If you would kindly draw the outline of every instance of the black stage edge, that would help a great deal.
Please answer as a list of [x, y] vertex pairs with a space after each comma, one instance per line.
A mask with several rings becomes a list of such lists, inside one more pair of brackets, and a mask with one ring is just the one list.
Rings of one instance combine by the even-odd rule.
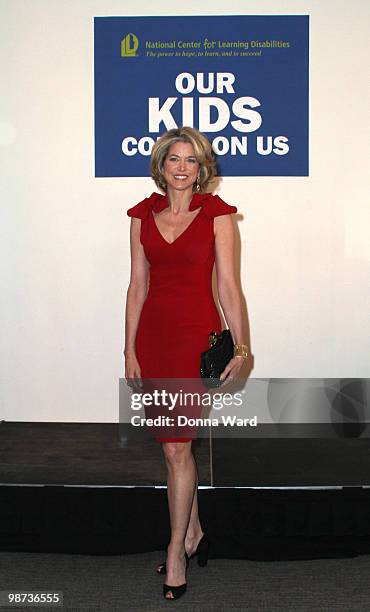
[[[0, 551], [50, 552], [109, 555], [165, 550], [169, 540], [169, 521], [165, 483], [165, 467], [161, 446], [152, 439], [132, 440], [119, 423], [40, 423], [0, 422]], [[347, 557], [370, 553], [370, 438], [350, 437], [367, 435], [367, 424], [356, 429], [331, 427], [336, 436], [307, 437], [289, 438], [284, 428], [284, 438], [198, 439], [193, 444], [199, 475], [199, 501], [201, 522], [211, 541], [211, 558], [238, 558], [254, 560], [278, 560]]]
[[[296, 560], [322, 558], [351, 557], [370, 553], [370, 489], [347, 488], [340, 490], [287, 490], [205, 489], [199, 491], [200, 516], [211, 542], [210, 557], [258, 560]], [[30, 552], [101, 555], [112, 555], [165, 550], [169, 537], [166, 489], [145, 488], [106, 488], [2, 486], [0, 509], [0, 550], [5, 551], [26, 551]]]

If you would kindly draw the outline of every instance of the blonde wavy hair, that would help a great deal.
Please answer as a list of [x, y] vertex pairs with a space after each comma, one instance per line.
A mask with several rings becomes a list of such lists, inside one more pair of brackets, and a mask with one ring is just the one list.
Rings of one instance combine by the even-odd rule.
[[[171, 146], [177, 142], [181, 142], [190, 143], [193, 147], [196, 158], [199, 164], [199, 179], [193, 186], [193, 190], [202, 193], [206, 192], [207, 187], [217, 173], [217, 168], [216, 161], [211, 144], [205, 135], [196, 129], [184, 126], [179, 128], [172, 129], [163, 134], [155, 143], [152, 149], [150, 167], [151, 175], [157, 187], [163, 191], [166, 191], [167, 186], [162, 172], [165, 159]], [[199, 187], [197, 190], [197, 183]]]

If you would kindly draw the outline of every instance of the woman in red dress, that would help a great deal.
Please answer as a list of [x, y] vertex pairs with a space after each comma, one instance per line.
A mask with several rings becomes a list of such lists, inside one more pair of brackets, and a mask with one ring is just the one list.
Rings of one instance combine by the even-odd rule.
[[[224, 386], [237, 377], [246, 356], [245, 334], [241, 295], [234, 271], [234, 231], [231, 215], [238, 210], [205, 190], [215, 175], [216, 163], [209, 140], [195, 128], [184, 127], [171, 130], [157, 140], [152, 150], [151, 165], [152, 176], [157, 186], [165, 195], [156, 192], [126, 212], [132, 218], [130, 231], [131, 251], [131, 274], [126, 303], [125, 378], [140, 384], [147, 379], [199, 379], [200, 353], [209, 348], [208, 337], [211, 330], [221, 333], [222, 325], [212, 294], [212, 269], [216, 263], [218, 297], [234, 342], [234, 357], [230, 360], [221, 376]], [[206, 565], [209, 543], [199, 521], [197, 497], [197, 469], [190, 445], [194, 436], [190, 428], [187, 437], [163, 437], [163, 429], [158, 429], [156, 438], [162, 445], [167, 467], [167, 489], [171, 528], [171, 538], [167, 550], [167, 560], [156, 571], [166, 575], [163, 591], [165, 599], [176, 599], [186, 591], [186, 570], [190, 556], [198, 555], [198, 564]], [[193, 408], [192, 416], [199, 416], [199, 409]]]

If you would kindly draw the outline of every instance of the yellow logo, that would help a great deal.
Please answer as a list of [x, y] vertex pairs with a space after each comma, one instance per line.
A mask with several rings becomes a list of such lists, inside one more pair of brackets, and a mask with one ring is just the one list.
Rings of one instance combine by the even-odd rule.
[[137, 51], [139, 44], [138, 38], [135, 34], [129, 33], [121, 40], [121, 57], [133, 57], [137, 56]]

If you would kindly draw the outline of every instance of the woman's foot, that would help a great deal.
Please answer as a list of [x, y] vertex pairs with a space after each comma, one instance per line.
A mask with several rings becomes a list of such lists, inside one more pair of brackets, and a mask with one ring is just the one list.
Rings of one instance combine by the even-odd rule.
[[186, 570], [188, 566], [188, 556], [185, 550], [181, 551], [168, 548], [166, 567], [166, 578], [163, 587], [163, 591], [165, 599], [176, 599], [184, 593], [186, 589]]
[[198, 533], [191, 536], [186, 535], [185, 542], [185, 549], [190, 559], [192, 557], [197, 550], [199, 543], [203, 537], [204, 533], [201, 529]]
[[[185, 551], [189, 559], [196, 553], [199, 543], [202, 539], [204, 535], [204, 531], [200, 531], [199, 533], [190, 537], [186, 535], [185, 542]], [[156, 569], [157, 573], [161, 574], [166, 574], [167, 569], [166, 568], [166, 561], [165, 561], [158, 565]]]

